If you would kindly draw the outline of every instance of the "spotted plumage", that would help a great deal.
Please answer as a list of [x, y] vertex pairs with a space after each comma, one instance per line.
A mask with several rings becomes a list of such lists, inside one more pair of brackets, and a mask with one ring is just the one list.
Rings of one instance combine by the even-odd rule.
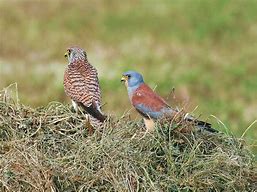
[[65, 71], [64, 76], [64, 89], [67, 96], [71, 98], [74, 107], [77, 112], [79, 105], [90, 115], [89, 118], [90, 122], [94, 127], [99, 126], [103, 123], [106, 118], [102, 113], [100, 108], [101, 104], [101, 94], [100, 90], [97, 70], [88, 62], [86, 52], [82, 49], [78, 47], [70, 47], [67, 51], [65, 55], [68, 59], [68, 65]]
[[[134, 71], [128, 71], [123, 74], [122, 81], [124, 81], [127, 88], [129, 98], [131, 103], [139, 113], [143, 116], [146, 127], [150, 131], [154, 131], [154, 120], [171, 117], [173, 117], [180, 112], [170, 107], [164, 99], [158, 95], [146, 84], [144, 82], [142, 75]], [[216, 129], [211, 128], [211, 124], [195, 119], [191, 115], [187, 114], [184, 119], [188, 121], [194, 123], [197, 127], [202, 128], [211, 132], [216, 132]]]

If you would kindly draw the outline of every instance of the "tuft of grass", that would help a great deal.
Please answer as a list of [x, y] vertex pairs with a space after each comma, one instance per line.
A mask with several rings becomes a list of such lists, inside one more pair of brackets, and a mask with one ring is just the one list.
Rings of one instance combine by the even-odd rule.
[[[0, 191], [7, 191], [254, 191], [257, 187], [257, 168], [254, 156], [247, 148], [244, 140], [223, 134], [213, 134], [195, 131], [183, 133], [177, 130], [177, 123], [165, 124], [158, 124], [156, 131], [152, 134], [145, 134], [142, 121], [131, 121], [128, 115], [121, 117], [111, 117], [102, 130], [96, 130], [92, 136], [88, 135], [83, 115], [74, 114], [68, 106], [58, 102], [51, 102], [46, 107], [32, 108], [21, 104], [15, 91], [13, 93], [5, 89], [0, 95]], [[181, 125], [187, 128], [187, 124]]]

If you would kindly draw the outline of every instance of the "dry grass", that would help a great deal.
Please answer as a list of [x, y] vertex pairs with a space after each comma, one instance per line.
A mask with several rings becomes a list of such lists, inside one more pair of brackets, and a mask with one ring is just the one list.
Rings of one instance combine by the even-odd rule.
[[[28, 0], [1, 0], [0, 5], [0, 89], [14, 82], [18, 82], [20, 90], [19, 94], [23, 104], [35, 107], [47, 105], [52, 100], [63, 102], [67, 101], [63, 88], [63, 72], [67, 62], [63, 56], [65, 49], [71, 45], [78, 45], [87, 50], [89, 60], [98, 70], [102, 90], [103, 102], [107, 104], [105, 109], [116, 114], [122, 114], [125, 108], [130, 107], [125, 89], [119, 82], [122, 72], [133, 69], [142, 73], [146, 82], [153, 88], [157, 86], [156, 92], [166, 98], [174, 86], [176, 99], [169, 98], [168, 102], [173, 106], [182, 106], [187, 103], [190, 111], [199, 106], [198, 111], [207, 117], [211, 114], [217, 116], [236, 136], [240, 137], [249, 125], [256, 120], [257, 114], [257, 88], [256, 64], [257, 56], [257, 43], [253, 43], [257, 38], [257, 1], [227, 0], [204, 1], [196, 0], [190, 3], [186, 0], [174, 1], [166, 0], [152, 1], [141, 0], [123, 1], [114, 0], [104, 1], [87, 1], [51, 0], [38, 1]], [[257, 126], [255, 123], [245, 136], [246, 141], [252, 144], [252, 148], [257, 155]]]
[[54, 101], [45, 107], [34, 109], [20, 104], [14, 93], [5, 90], [0, 93], [0, 187], [1, 191], [252, 191], [256, 190], [257, 168], [253, 155], [247, 150], [244, 141], [224, 134], [212, 134], [201, 132], [179, 133], [176, 129], [176, 124], [160, 126], [154, 134], [144, 134], [142, 122], [131, 121], [127, 115], [122, 118], [112, 117], [101, 132], [97, 131], [89, 137], [82, 117], [71, 112], [70, 107]]

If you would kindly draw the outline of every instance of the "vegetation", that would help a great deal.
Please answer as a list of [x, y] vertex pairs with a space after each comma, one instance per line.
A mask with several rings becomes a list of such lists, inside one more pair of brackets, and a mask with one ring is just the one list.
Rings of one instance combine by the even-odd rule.
[[[130, 120], [127, 114], [121, 118], [111, 117], [102, 130], [96, 130], [92, 135], [88, 135], [84, 115], [71, 112], [70, 107], [57, 102], [49, 103], [46, 107], [32, 108], [20, 104], [18, 98], [8, 90], [3, 90], [0, 95], [0, 191], [7, 191], [255, 191], [257, 187], [257, 167], [254, 157], [243, 140], [221, 133], [200, 132], [192, 129], [192, 125], [183, 123], [179, 125], [176, 121], [157, 125], [157, 130], [152, 134], [145, 134], [143, 127], [143, 122]], [[182, 128], [193, 130], [181, 132]]]
[[[257, 56], [256, 52], [257, 26], [256, 1], [228, 0], [203, 1], [173, 0], [175, 1], [162, 0], [157, 2], [149, 0], [121, 1], [71, 1], [62, 0], [53, 2], [49, 0], [43, 2], [37, 1], [22, 0], [20, 1], [0, 1], [0, 35], [0, 87], [5, 87], [12, 83], [18, 82], [20, 97], [23, 103], [33, 106], [42, 106], [53, 100], [63, 102], [68, 100], [64, 94], [62, 82], [64, 68], [66, 64], [63, 55], [68, 46], [75, 44], [87, 49], [89, 60], [99, 69], [100, 81], [102, 86], [103, 100], [107, 104], [104, 110], [108, 113], [122, 115], [130, 106], [124, 89], [119, 82], [121, 73], [128, 69], [134, 69], [143, 73], [146, 81], [153, 87], [157, 86], [156, 91], [167, 98], [170, 92], [175, 86], [175, 97], [168, 97], [169, 102], [174, 106], [187, 106], [190, 112], [198, 105], [198, 113], [205, 114], [204, 118], [211, 114], [219, 118], [234, 133], [239, 137], [257, 119], [256, 103], [257, 88], [256, 64]], [[257, 125], [253, 124], [245, 136], [256, 154]]]
[[[220, 126], [214, 118], [208, 119], [219, 129], [224, 132], [230, 130], [238, 137], [244, 136], [256, 155], [257, 124], [253, 123], [257, 116], [257, 103], [256, 99], [257, 91], [257, 77], [256, 73], [257, 47], [256, 41], [257, 37], [257, 1], [251, 0], [217, 0], [213, 1], [161, 0], [157, 2], [152, 0], [114, 1], [68, 1], [64, 0], [56, 1], [47, 0], [42, 1], [16, 0], [12, 1], [2, 0], [0, 4], [1, 15], [0, 20], [0, 88], [5, 87], [14, 82], [18, 83], [21, 102], [32, 107], [46, 106], [50, 101], [69, 102], [64, 94], [62, 82], [64, 68], [67, 62], [62, 56], [68, 46], [76, 44], [87, 50], [89, 59], [99, 71], [101, 87], [105, 106], [104, 111], [111, 114], [122, 115], [125, 109], [129, 110], [130, 106], [126, 92], [119, 82], [121, 73], [128, 69], [135, 69], [144, 74], [145, 79], [152, 87], [156, 87], [156, 91], [166, 98], [172, 106], [186, 106], [188, 111], [192, 111], [198, 105], [197, 115], [201, 113], [205, 119], [211, 114], [224, 122], [226, 128], [222, 125]], [[175, 87], [175, 94], [169, 94], [173, 87]], [[244, 133], [249, 126], [248, 132]]]
[[[257, 0], [217, 0], [213, 1], [163, 0], [156, 1], [150, 0], [114, 1], [59, 1], [1, 0], [0, 5], [0, 90], [14, 82], [18, 83], [19, 90], [9, 91], [12, 86], [0, 92], [0, 191], [190, 191], [254, 191], [257, 187], [256, 147], [257, 137], [256, 125], [257, 109], [257, 77], [256, 73], [257, 49]], [[69, 45], [78, 45], [86, 49], [90, 61], [98, 69], [101, 83], [105, 113], [110, 114], [110, 119], [103, 130], [98, 130], [92, 135], [88, 135], [83, 115], [74, 114], [71, 110], [62, 86], [63, 72], [67, 61], [62, 57]], [[121, 73], [131, 68], [142, 73], [147, 83], [168, 100], [171, 105], [183, 107], [197, 115], [204, 114], [201, 118], [210, 120], [221, 133], [215, 134], [195, 131], [183, 132], [181, 128], [193, 129], [191, 125], [183, 124], [179, 126], [176, 121], [166, 124], [158, 124], [157, 130], [152, 134], [145, 134], [142, 122], [131, 111], [126, 92], [119, 81]]]

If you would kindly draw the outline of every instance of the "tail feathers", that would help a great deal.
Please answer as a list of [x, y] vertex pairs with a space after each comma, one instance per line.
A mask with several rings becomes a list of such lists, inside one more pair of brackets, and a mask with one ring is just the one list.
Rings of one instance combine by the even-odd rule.
[[86, 106], [81, 103], [79, 103], [82, 108], [93, 117], [97, 119], [98, 121], [103, 122], [106, 120], [107, 116], [106, 116], [99, 111], [94, 105], [90, 105], [89, 107]]
[[98, 128], [98, 129], [103, 127], [104, 125], [105, 124], [96, 118], [90, 115], [89, 116], [89, 122], [91, 126], [92, 124], [93, 128]]
[[95, 131], [96, 130], [102, 130], [103, 127], [104, 129], [104, 122], [100, 122], [99, 120], [88, 114], [87, 114], [85, 123], [85, 127], [88, 131], [88, 135], [92, 135]]
[[199, 120], [196, 119], [191, 116], [187, 116], [189, 117], [185, 117], [185, 121], [186, 120], [190, 122], [193, 122], [196, 126], [202, 130], [205, 130], [209, 132], [215, 133], [219, 132], [215, 129], [213, 128], [212, 127], [210, 123]]
[[210, 132], [215, 133], [219, 132], [215, 129], [213, 128], [212, 128], [211, 124], [203, 121], [195, 120], [194, 121], [195, 123], [198, 128], [203, 129]]

